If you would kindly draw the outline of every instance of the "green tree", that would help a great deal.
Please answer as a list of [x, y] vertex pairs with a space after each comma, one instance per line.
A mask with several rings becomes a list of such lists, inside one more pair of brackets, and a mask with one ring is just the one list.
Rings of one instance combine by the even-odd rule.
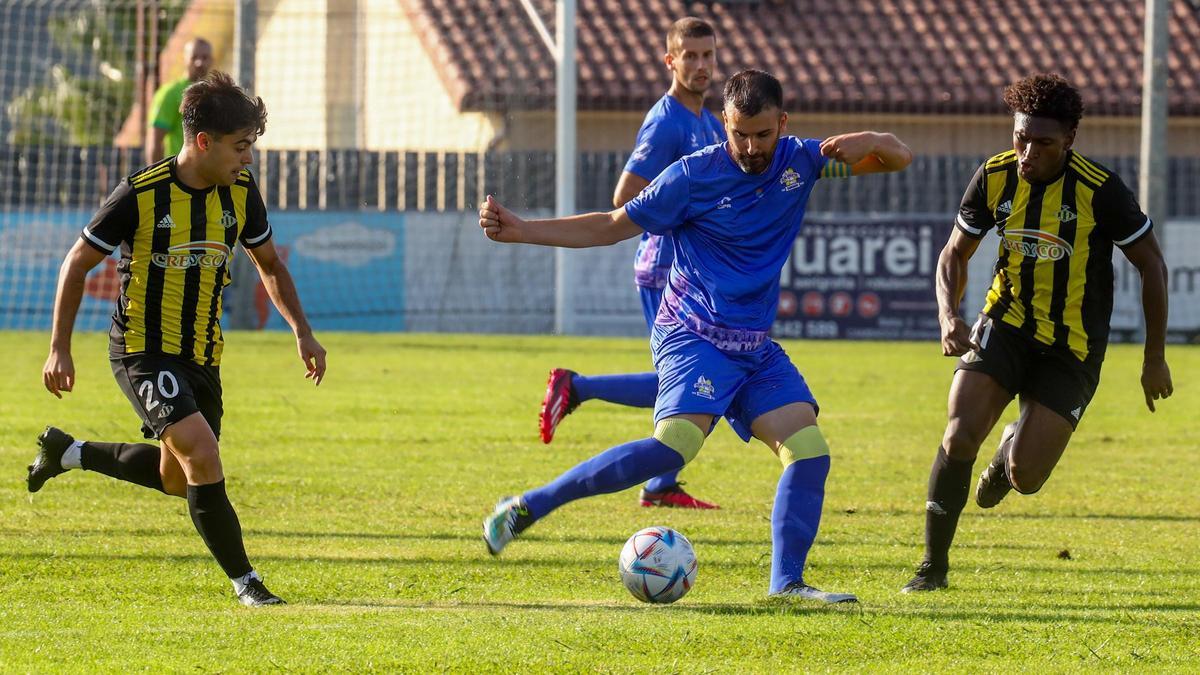
[[[47, 27], [53, 45], [63, 58], [49, 68], [49, 83], [29, 86], [9, 103], [7, 112], [13, 124], [8, 142], [15, 144], [34, 144], [109, 145], [132, 108], [136, 95], [135, 67], [137, 3], [132, 0], [118, 3], [92, 0], [83, 8], [50, 18]], [[160, 0], [157, 16], [160, 37], [169, 35], [185, 9], [186, 0]]]

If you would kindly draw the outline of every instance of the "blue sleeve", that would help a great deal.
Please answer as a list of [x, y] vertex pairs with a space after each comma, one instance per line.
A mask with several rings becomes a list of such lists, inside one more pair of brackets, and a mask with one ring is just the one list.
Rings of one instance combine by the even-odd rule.
[[651, 234], [664, 235], [677, 228], [683, 223], [687, 215], [690, 198], [690, 190], [689, 181], [682, 161], [676, 161], [670, 165], [636, 196], [625, 205], [626, 212], [637, 225]]
[[798, 150], [803, 153], [810, 159], [812, 166], [812, 173], [811, 180], [816, 180], [822, 177], [822, 172], [829, 160], [829, 158], [823, 155], [820, 150], [820, 145], [822, 141], [818, 139], [793, 139], [799, 147]]
[[651, 181], [673, 162], [681, 156], [679, 128], [672, 126], [666, 118], [656, 118], [645, 123], [639, 131], [634, 149], [623, 170]]

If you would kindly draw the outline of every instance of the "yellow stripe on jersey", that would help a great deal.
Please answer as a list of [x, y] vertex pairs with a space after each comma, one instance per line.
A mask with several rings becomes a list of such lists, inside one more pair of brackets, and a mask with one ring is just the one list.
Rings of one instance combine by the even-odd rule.
[[[1004, 275], [1004, 283], [1000, 286], [1007, 286], [1012, 291], [1012, 301], [1003, 317], [1002, 321], [1018, 328], [1022, 326], [1025, 316], [1025, 307], [1021, 301], [1020, 274], [1021, 264], [1024, 259], [1020, 252], [1007, 248], [1007, 263], [1004, 269], [999, 270], [998, 275]], [[1023, 228], [1032, 186], [1027, 182], [1022, 180], [1017, 182], [1015, 193], [1012, 199], [1012, 209], [1004, 231]], [[1000, 300], [999, 294], [994, 299], [990, 292], [985, 313], [996, 302]], [[1010, 238], [1002, 235], [1001, 248]], [[1013, 240], [1019, 243], [1019, 237]]]
[[145, 323], [146, 303], [146, 292], [149, 276], [149, 269], [155, 225], [155, 190], [151, 189], [137, 194], [139, 220], [133, 241], [130, 269], [130, 281], [125, 291], [128, 301], [126, 311], [128, 321], [124, 338], [127, 353], [143, 352], [146, 347], [146, 327]]
[[1002, 171], [998, 171], [986, 175], [987, 204], [990, 211], [994, 214], [997, 210], [1007, 182], [1007, 172]]
[[[1035, 318], [1035, 339], [1045, 344], [1053, 344], [1055, 336], [1054, 323], [1048, 319], [1054, 288], [1055, 264], [1054, 260], [1035, 258], [1033, 277], [1032, 311]], [[1058, 215], [1062, 207], [1063, 189], [1063, 181], [1059, 180], [1046, 186], [1043, 194], [1040, 213], [1038, 215], [1038, 230], [1058, 236], [1062, 225]]]
[[1072, 153], [1072, 164], [1077, 166], [1081, 165], [1087, 169], [1088, 173], [1094, 176], [1097, 181], [1102, 185], [1108, 179], [1109, 173], [1099, 167], [1081, 155]]
[[1096, 225], [1093, 204], [1095, 189], [1081, 181], [1076, 183], [1075, 190], [1078, 222], [1073, 251], [1070, 261], [1070, 275], [1063, 317], [1063, 323], [1069, 328], [1068, 347], [1079, 359], [1084, 359], [1088, 353], [1088, 343], [1089, 337], [1082, 315], [1083, 300], [1087, 282], [1087, 266], [1091, 255], [1090, 244], [1090, 236]]
[[[181, 350], [181, 336], [179, 328], [182, 324], [183, 300], [187, 268], [171, 265], [164, 270], [161, 299], [160, 303], [162, 334], [161, 351], [170, 354], [179, 354]], [[170, 247], [172, 251], [188, 252], [186, 246], [193, 241], [192, 234], [191, 195], [173, 182], [170, 187], [171, 200], [169, 213], [175, 224], [170, 233]]]
[[998, 154], [989, 159], [986, 163], [986, 168], [991, 169], [998, 168], [1016, 160], [1016, 153], [1012, 149]]
[[131, 185], [134, 189], [140, 189], [171, 175], [170, 167], [169, 163], [164, 163], [156, 167], [151, 168], [139, 175], [132, 177], [130, 181]]

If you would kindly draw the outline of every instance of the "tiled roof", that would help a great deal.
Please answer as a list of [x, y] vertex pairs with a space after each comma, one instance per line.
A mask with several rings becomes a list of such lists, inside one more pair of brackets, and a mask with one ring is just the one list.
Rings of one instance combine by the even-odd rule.
[[[690, 14], [711, 20], [718, 32], [719, 77], [749, 66], [768, 70], [783, 80], [788, 110], [802, 112], [1001, 113], [1000, 91], [1010, 80], [1039, 71], [1058, 71], [1083, 90], [1091, 115], [1137, 115], [1141, 99], [1143, 0], [745, 0], [686, 2], [679, 0], [578, 0], [579, 108], [585, 110], [644, 110], [662, 95], [669, 81], [661, 61], [665, 31], [675, 19]], [[459, 109], [550, 109], [554, 103], [554, 62], [519, 0], [400, 0]], [[1170, 110], [1175, 115], [1200, 116], [1200, 1], [1171, 1], [1169, 74]], [[530, 0], [553, 35], [554, 0]]]

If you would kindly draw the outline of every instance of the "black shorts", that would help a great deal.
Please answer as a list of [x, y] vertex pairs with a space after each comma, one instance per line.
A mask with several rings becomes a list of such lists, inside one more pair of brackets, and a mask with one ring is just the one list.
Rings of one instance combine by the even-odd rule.
[[963, 355], [955, 369], [985, 373], [993, 378], [1013, 396], [1028, 397], [1059, 414], [1075, 428], [1082, 417], [1099, 384], [1102, 360], [1096, 357], [1082, 362], [1070, 351], [1041, 343], [1029, 337], [1017, 328], [981, 314], [971, 333], [973, 343], [980, 347]]
[[202, 365], [172, 355], [140, 353], [110, 359], [114, 376], [143, 423], [142, 430], [145, 438], [160, 438], [166, 427], [199, 411], [207, 421], [215, 436], [219, 439], [223, 409], [219, 367]]

